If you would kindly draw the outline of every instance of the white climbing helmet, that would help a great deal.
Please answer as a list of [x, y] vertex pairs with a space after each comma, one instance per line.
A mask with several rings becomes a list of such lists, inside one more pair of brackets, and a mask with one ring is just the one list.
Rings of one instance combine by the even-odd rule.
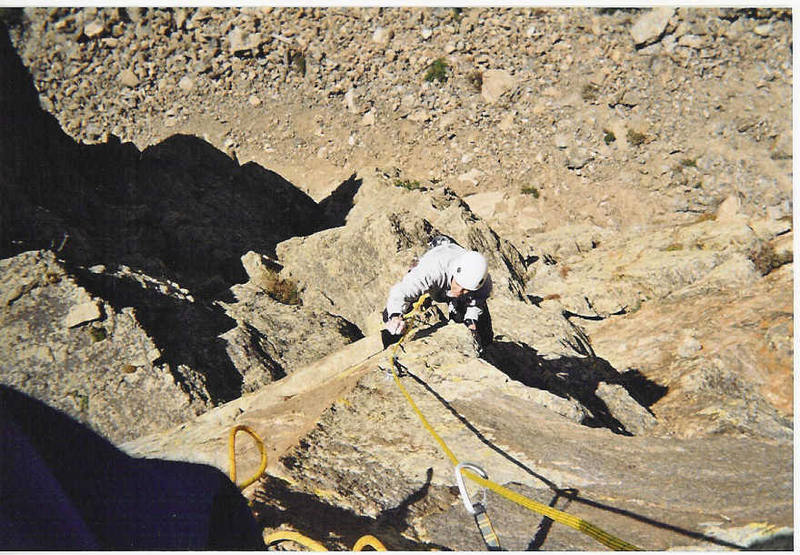
[[488, 272], [488, 264], [486, 258], [481, 254], [475, 251], [466, 251], [458, 256], [454, 262], [454, 266], [453, 277], [457, 284], [463, 288], [472, 291], [479, 289], [483, 286]]

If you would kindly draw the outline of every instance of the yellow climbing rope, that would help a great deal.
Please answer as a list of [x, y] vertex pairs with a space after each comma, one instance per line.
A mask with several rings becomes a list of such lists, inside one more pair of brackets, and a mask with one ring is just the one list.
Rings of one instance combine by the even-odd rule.
[[354, 544], [353, 551], [363, 551], [365, 547], [369, 546], [370, 547], [377, 551], [387, 551], [384, 545], [375, 537], [371, 535], [364, 535]]
[[[573, 528], [592, 537], [609, 548], [620, 551], [631, 550], [640, 550], [642, 549], [608, 533], [581, 518], [574, 516], [526, 497], [490, 480], [483, 478], [468, 470], [462, 469], [462, 474], [478, 484], [488, 488], [509, 500], [560, 523]], [[425, 428], [436, 441], [453, 464], [458, 465], [459, 461], [453, 452], [430, 424], [401, 382], [395, 369], [396, 353], [402, 342], [409, 336], [414, 326], [410, 324], [392, 350], [390, 356], [390, 367], [395, 382]], [[403, 317], [408, 321], [419, 312], [428, 295], [426, 293], [413, 306], [411, 311]]]
[[293, 541], [313, 551], [328, 551], [328, 549], [320, 543], [297, 532], [289, 531], [278, 531], [269, 535], [265, 540], [267, 546], [283, 541]]
[[236, 485], [236, 468], [235, 441], [236, 434], [241, 430], [252, 437], [255, 441], [259, 449], [261, 460], [258, 471], [249, 479], [238, 485], [241, 491], [259, 479], [266, 469], [267, 463], [267, 456], [263, 441], [254, 430], [245, 425], [237, 425], [231, 430], [229, 438], [229, 447], [230, 477], [231, 481]]
[[[297, 532], [291, 531], [278, 531], [269, 535], [265, 540], [267, 546], [284, 541], [293, 541], [313, 551], [329, 551], [324, 545], [312, 539]], [[370, 535], [365, 535], [358, 539], [351, 551], [363, 551], [365, 547], [371, 547], [377, 551], [387, 551], [384, 545], [376, 538]]]

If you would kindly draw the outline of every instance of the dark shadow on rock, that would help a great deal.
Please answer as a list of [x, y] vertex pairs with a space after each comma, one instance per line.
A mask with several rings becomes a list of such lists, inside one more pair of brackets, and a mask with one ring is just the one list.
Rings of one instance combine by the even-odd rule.
[[[220, 401], [230, 399], [237, 384], [242, 385], [218, 335], [236, 324], [213, 303], [218, 300], [232, 301], [230, 286], [248, 280], [239, 258], [249, 250], [274, 256], [277, 243], [292, 237], [311, 234], [329, 226], [326, 211], [307, 195], [274, 172], [253, 163], [241, 165], [210, 144], [195, 136], [175, 135], [143, 151], [110, 135], [103, 144], [88, 145], [76, 141], [62, 130], [56, 118], [42, 109], [32, 77], [13, 47], [6, 26], [0, 23], [0, 206], [0, 259], [30, 250], [51, 249], [70, 266], [90, 293], [106, 299], [117, 308], [133, 306], [138, 319], [175, 371], [176, 364], [188, 364], [206, 376], [213, 399]], [[112, 277], [102, 278], [84, 269], [103, 264], [111, 273], [124, 266], [163, 282], [174, 282], [190, 290], [194, 303], [146, 290]], [[345, 201], [358, 187], [352, 178], [326, 209], [343, 218]]]
[[411, 505], [427, 496], [433, 472], [429, 468], [425, 484], [418, 490], [413, 492], [396, 507], [385, 510], [376, 517], [361, 516], [351, 511], [325, 503], [315, 496], [295, 490], [284, 480], [271, 476], [262, 481], [251, 506], [261, 527], [278, 528], [286, 525], [332, 549], [350, 550], [361, 536], [368, 534], [374, 535], [391, 551], [448, 550], [446, 546], [423, 542], [416, 542], [402, 535], [403, 531], [410, 527], [408, 509]]
[[[226, 350], [226, 342], [217, 336], [237, 325], [219, 306], [203, 303], [193, 303], [159, 292], [157, 288], [144, 288], [138, 281], [107, 274], [96, 274], [77, 267], [69, 269], [74, 273], [78, 284], [107, 301], [119, 312], [126, 307], [134, 307], [138, 321], [155, 343], [162, 355], [155, 363], [168, 363], [172, 374], [178, 384], [193, 397], [205, 388], [214, 404], [224, 403], [239, 397], [242, 393], [243, 377], [231, 362]], [[204, 376], [203, 384], [196, 383], [196, 377], [184, 373], [180, 365], [188, 366]]]
[[439, 321], [434, 324], [415, 332], [413, 338], [414, 340], [425, 338], [430, 336], [436, 332], [439, 329], [447, 325], [449, 323], [446, 321]]
[[555, 483], [538, 473], [494, 444], [462, 415], [452, 407], [453, 406], [437, 392], [426, 382], [406, 367], [398, 360], [396, 364], [401, 376], [409, 376], [427, 391], [435, 398], [458, 420], [479, 439], [482, 443], [507, 460], [523, 470], [530, 475], [541, 481], [554, 491], [558, 492], [559, 488]]
[[[554, 522], [551, 518], [545, 516], [540, 523], [536, 533], [527, 547], [526, 551], [536, 551], [541, 549]], [[558, 510], [566, 511], [571, 500], [573, 500], [578, 490], [569, 489], [571, 490], [557, 491], [555, 495], [551, 500], [548, 506], [555, 508], [559, 500], [563, 497], [567, 499], [567, 503]]]
[[345, 225], [347, 215], [354, 205], [354, 198], [361, 186], [363, 181], [356, 178], [355, 172], [347, 180], [343, 182], [327, 197], [320, 202], [319, 205], [324, 214], [328, 227], [339, 227]]
[[787, 551], [792, 552], [794, 547], [793, 540], [793, 533], [790, 532], [786, 533], [776, 534], [767, 538], [756, 540], [747, 546], [744, 550], [753, 551]]
[[[0, 24], [0, 125], [0, 160], [3, 180], [0, 186], [2, 197], [0, 256], [7, 257], [27, 250], [53, 249], [70, 262], [83, 265], [127, 265], [159, 278], [168, 277], [191, 289], [193, 294], [210, 298], [223, 286], [247, 280], [239, 258], [249, 250], [275, 256], [275, 245], [288, 238], [311, 234], [328, 226], [325, 213], [314, 200], [274, 172], [251, 162], [241, 166], [210, 144], [195, 136], [175, 135], [140, 152], [136, 146], [110, 135], [104, 144], [90, 145], [79, 143], [62, 131], [54, 117], [39, 107], [39, 97], [31, 76], [12, 46], [6, 28]], [[217, 281], [218, 286], [204, 292], [203, 288]]]
[[653, 519], [626, 509], [621, 509], [608, 504], [599, 502], [576, 494], [572, 499], [577, 502], [582, 504], [630, 518], [646, 524], [673, 532], [700, 541], [705, 542], [724, 547], [738, 550], [742, 550], [743, 546], [707, 535]]
[[536, 350], [523, 342], [497, 341], [486, 347], [485, 360], [513, 379], [527, 386], [544, 390], [565, 399], [575, 399], [591, 414], [581, 423], [591, 427], [605, 427], [618, 434], [631, 435], [613, 415], [606, 404], [596, 393], [598, 386], [601, 382], [623, 386], [634, 400], [647, 409], [667, 392], [667, 388], [651, 381], [634, 369], [620, 375], [606, 360], [592, 355], [591, 348], [582, 340], [577, 338], [569, 345], [579, 352], [586, 352], [586, 357], [562, 357], [555, 359], [546, 359], [539, 356]]

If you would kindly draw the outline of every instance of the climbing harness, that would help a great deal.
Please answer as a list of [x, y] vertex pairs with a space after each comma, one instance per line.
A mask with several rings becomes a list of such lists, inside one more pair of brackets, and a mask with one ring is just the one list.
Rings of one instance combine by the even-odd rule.
[[486, 472], [480, 467], [471, 463], [465, 462], [457, 464], [454, 470], [456, 479], [461, 497], [467, 512], [474, 516], [477, 526], [489, 551], [498, 551], [502, 550], [497, 536], [486, 511], [486, 490], [482, 489], [482, 502], [476, 503], [472, 503], [466, 489], [462, 473], [462, 468], [469, 468], [485, 479], [489, 478]]
[[229, 447], [230, 477], [231, 481], [236, 485], [236, 470], [235, 439], [236, 435], [240, 430], [251, 436], [257, 444], [260, 454], [261, 459], [258, 471], [249, 479], [238, 485], [239, 489], [243, 490], [261, 477], [265, 470], [267, 465], [267, 456], [263, 441], [254, 430], [245, 425], [237, 425], [231, 431], [229, 437]]
[[[457, 474], [465, 476], [477, 484], [490, 489], [509, 500], [526, 508], [579, 531], [591, 537], [610, 548], [619, 551], [641, 550], [642, 549], [608, 533], [581, 518], [569, 514], [531, 499], [498, 484], [474, 472], [466, 464], [458, 470], [459, 460], [427, 420], [399, 379], [397, 369], [401, 367], [397, 359], [397, 352], [406, 338], [410, 336], [414, 327], [412, 322], [407, 328], [390, 353], [390, 367], [395, 382], [424, 427], [439, 445], [443, 451], [457, 469]], [[428, 295], [424, 294], [412, 307], [412, 310], [402, 317], [410, 321], [421, 309]], [[476, 518], [480, 529], [481, 524]]]

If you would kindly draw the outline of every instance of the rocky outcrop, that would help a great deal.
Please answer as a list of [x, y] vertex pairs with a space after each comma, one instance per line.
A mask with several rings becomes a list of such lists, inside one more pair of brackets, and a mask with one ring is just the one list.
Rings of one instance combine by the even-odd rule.
[[[401, 379], [427, 420], [459, 458], [482, 466], [493, 480], [538, 501], [575, 514], [645, 549], [744, 547], [741, 535], [724, 532], [762, 519], [783, 526], [791, 524], [791, 443], [719, 436], [701, 439], [642, 436], [622, 438], [606, 429], [580, 425], [584, 410], [580, 402], [526, 384], [490, 362], [471, 357], [467, 333], [458, 326], [422, 330], [399, 357], [406, 374]], [[227, 470], [225, 436], [234, 425], [247, 424], [265, 438], [270, 458], [266, 477], [247, 490], [265, 534], [275, 529], [294, 529], [322, 542], [331, 549], [350, 549], [360, 535], [374, 534], [391, 549], [485, 549], [472, 519], [464, 510], [454, 483], [452, 466], [387, 373], [388, 353], [373, 354], [380, 343], [376, 335], [348, 346], [338, 357], [329, 357], [255, 393], [213, 410], [189, 425], [125, 444], [127, 452], [141, 455], [164, 454], [175, 459], [207, 461]], [[503, 546], [509, 549], [599, 549], [597, 542], [561, 524], [554, 524], [490, 492], [487, 507]], [[243, 477], [258, 465], [258, 453], [252, 443], [243, 441], [237, 452], [238, 473]], [[563, 389], [577, 392], [577, 385], [568, 378]], [[569, 370], [569, 360], [562, 358], [558, 367]], [[756, 502], [766, 494], [770, 503]]]
[[489, 260], [496, 296], [520, 299], [525, 269], [524, 261], [514, 246], [497, 235], [489, 226], [474, 215], [465, 202], [449, 189], [443, 188], [420, 192], [409, 181], [370, 169], [357, 172], [358, 189], [353, 198], [353, 206], [347, 214], [346, 225], [305, 237], [291, 239], [280, 244], [276, 250], [284, 268], [280, 274], [297, 281], [304, 303], [336, 313], [355, 323], [366, 333], [374, 332], [381, 324], [379, 315], [384, 307], [388, 289], [399, 280], [426, 250], [430, 240], [438, 235], [447, 234], [464, 247], [484, 252]]
[[131, 306], [119, 309], [106, 301], [91, 295], [52, 253], [47, 251], [31, 251], [0, 261], [0, 376], [3, 382], [42, 400], [62, 410], [116, 442], [128, 440], [190, 419], [210, 408], [207, 392], [201, 382], [190, 392], [181, 387], [181, 381], [162, 360], [162, 353], [139, 323], [137, 313]]
[[[742, 194], [744, 213], [763, 216], [769, 210], [791, 215], [792, 96], [791, 13], [785, 9], [700, 9], [684, 6], [676, 9], [410, 8], [343, 9], [331, 8], [26, 9], [14, 34], [15, 44], [33, 74], [45, 108], [56, 116], [70, 135], [86, 142], [103, 142], [108, 132], [143, 150], [178, 132], [202, 137], [221, 151], [275, 170], [320, 200], [360, 166], [399, 167], [413, 179], [438, 181], [463, 196], [501, 190], [518, 209], [498, 209], [493, 229], [522, 248], [522, 238], [566, 224], [591, 222], [612, 229], [641, 224], [682, 222], [711, 211], [730, 194]], [[514, 87], [486, 96], [497, 75], [513, 76]], [[426, 79], [427, 69], [440, 58], [446, 67], [444, 79]]]
[[[142, 152], [113, 138], [101, 145], [83, 145], [62, 133], [53, 117], [38, 107], [38, 95], [3, 26], [0, 41], [2, 121], [7, 132], [0, 140], [3, 180], [0, 254], [4, 257], [3, 316], [10, 327], [0, 379], [48, 403], [54, 403], [114, 440], [126, 439], [193, 416], [206, 409], [286, 375], [295, 364], [320, 357], [361, 336], [357, 328], [340, 317], [289, 306], [291, 298], [269, 296], [258, 279], [251, 285], [240, 257], [251, 251], [255, 257], [272, 254], [278, 241], [326, 227], [327, 217], [317, 203], [273, 172], [251, 163], [242, 166], [199, 138], [177, 135]], [[51, 285], [48, 276], [71, 287], [42, 287], [49, 294], [39, 298], [37, 286]], [[116, 398], [130, 387], [139, 387], [138, 393]], [[148, 419], [150, 402], [161, 404]], [[38, 301], [46, 305], [31, 321]], [[16, 313], [23, 297], [31, 305]], [[229, 288], [238, 282], [235, 300]], [[78, 349], [77, 359], [66, 356]]]
[[[467, 330], [433, 315], [400, 354], [403, 380], [426, 418], [459, 457], [486, 468], [492, 479], [515, 490], [578, 515], [644, 548], [738, 548], [748, 543], [733, 531], [762, 519], [783, 527], [791, 523], [791, 423], [749, 376], [741, 375], [724, 387], [735, 375], [704, 372], [684, 362], [694, 356], [695, 343], [682, 344], [683, 360], [663, 372], [664, 344], [651, 350], [661, 365], [637, 365], [626, 346], [610, 349], [630, 325], [648, 342], [661, 338], [635, 318], [646, 310], [583, 322], [555, 299], [520, 299], [513, 286], [524, 283], [501, 250], [503, 241], [487, 251], [501, 286], [489, 302], [497, 338], [482, 360], [474, 357]], [[363, 533], [375, 534], [392, 549], [482, 549], [481, 539], [455, 491], [451, 464], [428, 434], [388, 375], [388, 353], [378, 353], [377, 315], [393, 280], [376, 272], [391, 267], [402, 276], [403, 261], [423, 252], [430, 235], [447, 229], [459, 240], [495, 234], [456, 197], [442, 206], [443, 190], [410, 190], [381, 175], [364, 172], [343, 226], [279, 244], [280, 277], [298, 280], [303, 305], [347, 314], [348, 319], [372, 326], [372, 334], [343, 350], [253, 394], [209, 412], [196, 422], [129, 443], [125, 448], [134, 454], [164, 453], [171, 457], [208, 462], [226, 468], [224, 436], [235, 424], [247, 424], [265, 437], [270, 459], [266, 478], [247, 491], [266, 532], [290, 528], [308, 534], [333, 549], [348, 549]], [[595, 541], [490, 494], [490, 512], [501, 540], [507, 548], [597, 549]], [[686, 232], [728, 256], [759, 241], [738, 227], [711, 222]], [[670, 286], [676, 307], [695, 300], [713, 304], [720, 300], [687, 291], [697, 285], [678, 280]], [[760, 476], [768, 469], [770, 503], [741, 503], [742, 495], [753, 500], [765, 491]], [[251, 446], [240, 449], [239, 464], [254, 469], [258, 452]], [[788, 266], [780, 266], [765, 277], [750, 281], [763, 287], [772, 279], [785, 279]], [[387, 206], [404, 216], [391, 218], [378, 208]], [[703, 487], [697, 483], [697, 468], [703, 468]], [[742, 234], [732, 247], [728, 233]], [[602, 358], [598, 350], [614, 354], [613, 360]], [[602, 327], [617, 324], [616, 331], [604, 333]], [[718, 291], [729, 291], [741, 284], [734, 282]], [[669, 476], [668, 485], [655, 478]]]

